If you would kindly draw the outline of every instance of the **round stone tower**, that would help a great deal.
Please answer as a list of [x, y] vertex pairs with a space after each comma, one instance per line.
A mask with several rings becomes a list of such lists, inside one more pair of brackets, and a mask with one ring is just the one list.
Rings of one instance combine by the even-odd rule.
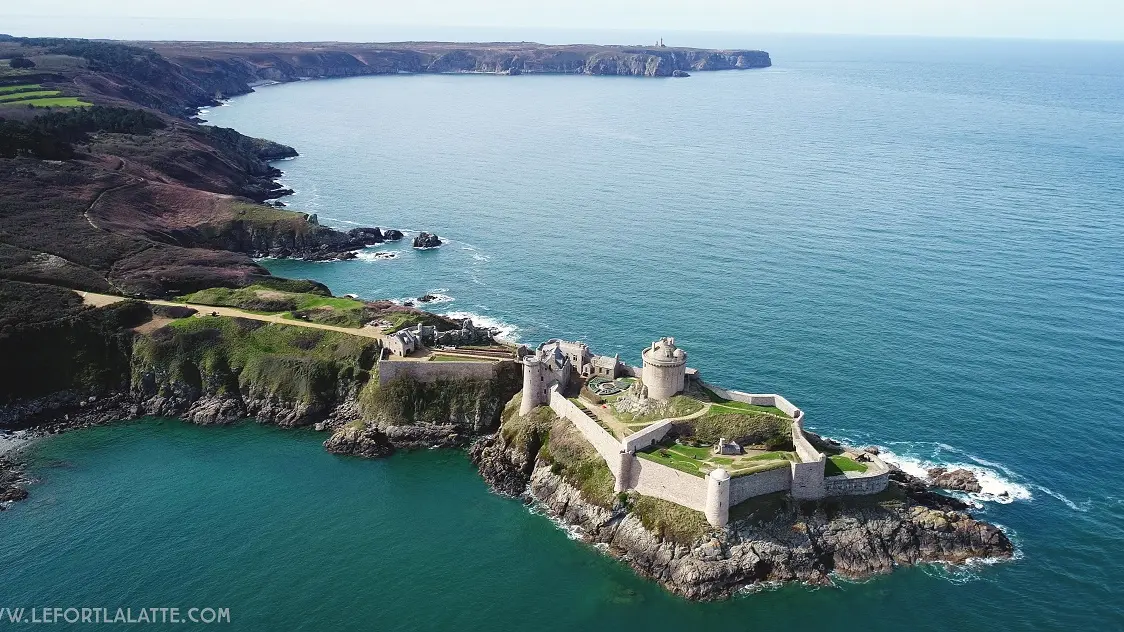
[[642, 373], [642, 380], [648, 391], [648, 397], [657, 400], [666, 400], [684, 390], [685, 382], [687, 355], [683, 350], [676, 347], [674, 339], [665, 337], [655, 342], [642, 353], [643, 364]]
[[537, 352], [527, 356], [522, 360], [523, 366], [523, 385], [520, 409], [520, 415], [525, 415], [538, 406], [545, 404], [543, 372], [544, 368]]
[[705, 507], [705, 515], [709, 524], [716, 527], [725, 527], [728, 521], [730, 493], [730, 475], [725, 469], [720, 468], [710, 472], [707, 476], [707, 491]]

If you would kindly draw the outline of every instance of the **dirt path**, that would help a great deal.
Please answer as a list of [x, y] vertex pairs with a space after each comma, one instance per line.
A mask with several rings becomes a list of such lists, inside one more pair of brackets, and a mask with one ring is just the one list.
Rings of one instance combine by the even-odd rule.
[[[349, 328], [285, 318], [279, 315], [259, 314], [235, 308], [223, 307], [150, 299], [137, 299], [150, 304], [155, 305], [182, 307], [187, 306], [199, 310], [199, 317], [207, 317], [212, 313], [216, 313], [221, 316], [242, 318], [285, 325], [326, 330], [380, 340], [386, 337], [376, 329], [368, 327], [360, 328]], [[88, 306], [100, 307], [127, 300], [123, 297], [87, 292], [77, 292]]]
[[[83, 215], [90, 226], [98, 230], [104, 230], [95, 224], [89, 215], [106, 194], [107, 194], [133, 186], [141, 183], [137, 182], [130, 182], [125, 184], [111, 187], [100, 192], [89, 205]], [[123, 159], [118, 169], [124, 166]]]

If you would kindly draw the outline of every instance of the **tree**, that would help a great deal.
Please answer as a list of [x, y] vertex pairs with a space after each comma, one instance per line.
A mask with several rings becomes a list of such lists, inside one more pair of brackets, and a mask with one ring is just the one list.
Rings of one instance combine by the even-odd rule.
[[26, 69], [35, 67], [35, 63], [24, 57], [18, 56], [12, 58], [9, 62], [9, 66], [14, 69]]

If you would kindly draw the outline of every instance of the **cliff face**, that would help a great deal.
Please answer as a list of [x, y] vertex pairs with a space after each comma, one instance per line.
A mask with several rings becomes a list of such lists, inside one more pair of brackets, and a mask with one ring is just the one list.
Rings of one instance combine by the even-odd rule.
[[763, 68], [772, 65], [768, 52], [752, 50], [710, 50], [686, 48], [599, 46], [551, 46], [529, 43], [454, 44], [446, 43], [362, 44], [327, 43], [321, 44], [226, 44], [151, 42], [144, 44], [176, 64], [182, 75], [208, 91], [228, 96], [245, 93], [257, 82], [404, 73], [582, 74], [657, 77], [681, 76], [692, 71], [701, 71]]

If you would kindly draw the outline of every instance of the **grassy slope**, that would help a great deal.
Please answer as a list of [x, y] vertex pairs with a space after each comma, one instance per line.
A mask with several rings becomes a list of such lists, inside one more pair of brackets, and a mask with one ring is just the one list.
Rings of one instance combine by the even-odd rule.
[[626, 424], [631, 424], [657, 421], [663, 419], [682, 417], [695, 413], [702, 409], [703, 403], [692, 397], [680, 395], [676, 395], [669, 400], [666, 407], [654, 412], [639, 414], [618, 411], [612, 404], [613, 414], [621, 421]]
[[377, 341], [341, 333], [221, 317], [182, 319], [137, 340], [134, 353], [141, 366], [161, 367], [189, 385], [200, 387], [207, 379], [212, 391], [220, 393], [246, 389], [251, 385], [262, 388], [287, 401], [313, 403], [334, 397], [335, 388], [341, 379], [366, 380], [374, 365], [379, 349]]
[[[232, 307], [258, 313], [283, 314], [287, 318], [295, 318], [339, 326], [360, 327], [363, 323], [364, 303], [353, 299], [325, 296], [319, 293], [285, 291], [277, 288], [277, 284], [259, 284], [237, 289], [221, 288], [211, 288], [183, 296], [180, 300], [188, 303]], [[298, 282], [279, 287], [301, 287]]]

